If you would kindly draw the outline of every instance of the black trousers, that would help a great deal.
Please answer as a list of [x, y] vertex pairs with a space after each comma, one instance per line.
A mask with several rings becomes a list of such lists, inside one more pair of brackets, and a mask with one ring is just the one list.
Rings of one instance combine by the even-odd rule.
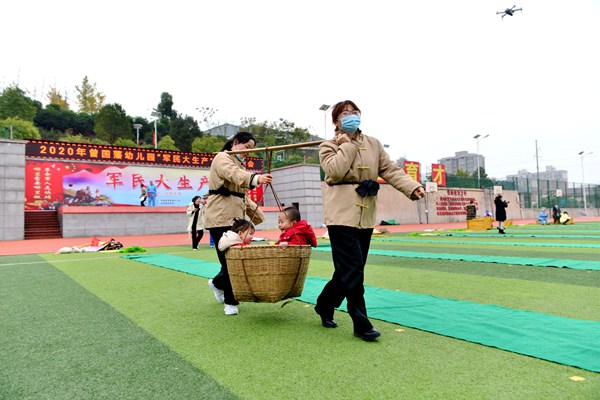
[[209, 228], [210, 234], [215, 244], [215, 248], [221, 265], [221, 270], [213, 279], [214, 286], [219, 289], [224, 291], [224, 300], [225, 304], [234, 305], [238, 305], [239, 303], [235, 298], [232, 290], [230, 278], [229, 278], [225, 253], [218, 249], [218, 244], [224, 233], [231, 229], [231, 225], [227, 227], [223, 227]]
[[203, 230], [198, 230], [192, 229], [191, 233], [192, 239], [192, 247], [193, 249], [197, 249], [200, 242], [203, 236]]
[[334, 268], [334, 273], [331, 280], [327, 283], [317, 299], [317, 307], [322, 316], [333, 318], [334, 309], [339, 307], [344, 299], [347, 298], [347, 306], [349, 314], [352, 318], [355, 332], [365, 332], [371, 330], [373, 327], [368, 318], [364, 296], [364, 269], [367, 259], [373, 229], [361, 229], [344, 226], [327, 226], [331, 245]]

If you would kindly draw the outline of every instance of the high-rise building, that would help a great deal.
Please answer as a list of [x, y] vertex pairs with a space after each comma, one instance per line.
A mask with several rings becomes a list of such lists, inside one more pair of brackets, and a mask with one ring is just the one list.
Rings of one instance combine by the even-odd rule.
[[[481, 168], [485, 169], [485, 157], [477, 154], [469, 153], [466, 151], [455, 152], [455, 157], [445, 157], [438, 160], [439, 163], [444, 165], [446, 169], [446, 173], [449, 175], [456, 175], [457, 171], [460, 170], [467, 172], [470, 174], [476, 174], [478, 165]], [[477, 160], [479, 156], [479, 165]]]

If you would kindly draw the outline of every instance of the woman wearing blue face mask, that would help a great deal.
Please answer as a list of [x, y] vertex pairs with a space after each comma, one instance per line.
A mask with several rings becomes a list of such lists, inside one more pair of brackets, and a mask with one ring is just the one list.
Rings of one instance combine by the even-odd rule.
[[376, 219], [377, 192], [379, 188], [377, 181], [378, 176], [413, 200], [421, 199], [426, 194], [423, 186], [406, 174], [402, 168], [389, 158], [382, 145], [376, 138], [363, 134], [359, 128], [361, 113], [359, 108], [349, 99], [335, 105], [332, 110], [332, 120], [335, 127], [335, 137], [322, 143], [319, 150], [320, 164], [325, 172], [324, 213], [332, 250], [334, 269], [333, 277], [326, 285], [317, 300], [315, 311], [320, 315], [323, 326], [329, 328], [338, 327], [333, 318], [334, 312], [346, 297], [348, 312], [353, 321], [354, 335], [365, 341], [374, 341], [380, 334], [369, 321], [364, 298], [364, 267], [366, 263], [370, 242]]

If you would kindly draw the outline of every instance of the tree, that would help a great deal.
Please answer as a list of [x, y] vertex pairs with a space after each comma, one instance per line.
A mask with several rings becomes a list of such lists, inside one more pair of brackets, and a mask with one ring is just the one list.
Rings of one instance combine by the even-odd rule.
[[121, 138], [133, 140], [132, 127], [129, 119], [121, 105], [115, 103], [104, 106], [95, 117], [94, 129], [96, 134], [96, 138], [113, 144], [116, 139]]
[[18, 117], [8, 117], [10, 118], [0, 119], [0, 129], [1, 135], [10, 134], [11, 127], [14, 140], [15, 139], [41, 139], [41, 136], [39, 132], [37, 127], [34, 126], [33, 122], [23, 120]]
[[[131, 118], [130, 125], [133, 127], [134, 124], [139, 124], [143, 126], [139, 130], [140, 147], [145, 143], [152, 143], [152, 134], [154, 129], [154, 125], [145, 118], [143, 117], [137, 116]], [[135, 137], [135, 140], [137, 140], [137, 133], [134, 128], [133, 133]], [[154, 147], [152, 144], [151, 146], [153, 149]]]
[[37, 113], [37, 108], [34, 104], [33, 100], [25, 95], [24, 91], [15, 86], [16, 87], [9, 87], [5, 88], [0, 96], [0, 119], [5, 119], [13, 117], [17, 117], [24, 121], [33, 122], [34, 119]]
[[[481, 179], [486, 178], [488, 178], [488, 176], [486, 172], [484, 167], [480, 166], [479, 169], [479, 176]], [[477, 171], [475, 171], [472, 176], [475, 177], [477, 177]]]
[[[296, 127], [294, 123], [283, 119], [273, 122], [265, 121], [261, 123], [257, 123], [255, 118], [241, 118], [240, 130], [246, 130], [252, 133], [256, 140], [258, 147], [264, 147], [300, 143], [308, 141], [311, 136], [307, 129]], [[298, 149], [293, 149], [286, 152], [286, 160], [274, 161], [273, 166], [277, 167], [287, 165], [291, 165], [304, 162], [313, 163], [319, 163], [318, 158], [309, 156], [304, 150]]]
[[128, 147], [137, 147], [137, 145], [134, 140], [129, 139], [119, 138], [113, 143], [115, 146]]
[[70, 108], [68, 103], [66, 99], [64, 99], [62, 95], [55, 87], [51, 87], [51, 90], [47, 93], [47, 97], [49, 101], [49, 103], [54, 105], [58, 105], [60, 109], [67, 110]]
[[192, 146], [192, 152], [203, 153], [212, 153], [220, 151], [224, 145], [227, 140], [224, 136], [217, 136], [206, 135], [194, 139]]
[[62, 132], [66, 131], [68, 129], [73, 127], [75, 120], [75, 113], [67, 110], [63, 112], [58, 104], [49, 104], [43, 109], [38, 110], [37, 114], [34, 120], [34, 122], [38, 127], [49, 131], [53, 129]]
[[174, 141], [176, 146], [183, 151], [191, 151], [193, 139], [201, 136], [202, 134], [197, 122], [191, 116], [181, 116], [181, 115], [171, 120], [169, 134]]
[[162, 116], [171, 119], [177, 118], [177, 112], [173, 108], [173, 100], [172, 96], [167, 92], [163, 92], [161, 95], [161, 100], [156, 109]]
[[[460, 168], [459, 167], [454, 175], [456, 175], [455, 176], [468, 178], [471, 177], [471, 174], [467, 171]], [[475, 176], [477, 176], [476, 173], [475, 171]]]
[[175, 146], [175, 142], [173, 140], [169, 135], [165, 135], [158, 143], [157, 148], [162, 150], [166, 150], [179, 151], [179, 149]]
[[197, 108], [197, 110], [200, 114], [200, 123], [204, 124], [204, 126], [208, 129], [212, 128], [213, 126], [217, 126], [213, 122], [213, 117], [216, 113], [218, 110], [207, 107], [199, 107], [201, 108]]
[[103, 107], [105, 99], [105, 95], [98, 91], [95, 84], [90, 84], [87, 76], [85, 76], [80, 87], [76, 86], [77, 95], [76, 96], [79, 106], [79, 111], [88, 113], [93, 114], [99, 112], [102, 107]]

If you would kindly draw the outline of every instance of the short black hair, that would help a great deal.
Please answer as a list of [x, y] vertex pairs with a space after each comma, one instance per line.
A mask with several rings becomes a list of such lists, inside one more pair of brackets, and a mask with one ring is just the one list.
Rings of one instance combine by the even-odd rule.
[[283, 210], [284, 214], [285, 213], [289, 220], [294, 221], [292, 222], [297, 222], [301, 220], [301, 215], [298, 209], [294, 207], [288, 207]]
[[253, 224], [248, 220], [241, 218], [235, 218], [231, 230], [236, 233], [245, 231], [249, 229], [250, 229], [255, 232], [255, 228]]

